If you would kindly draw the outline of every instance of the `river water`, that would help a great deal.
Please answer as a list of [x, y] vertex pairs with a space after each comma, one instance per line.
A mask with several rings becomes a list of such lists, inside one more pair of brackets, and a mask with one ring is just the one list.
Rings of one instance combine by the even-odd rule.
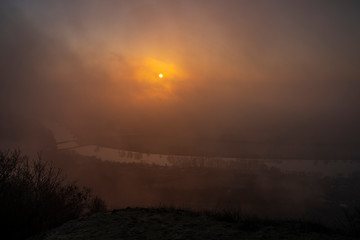
[[336, 175], [346, 176], [360, 171], [360, 161], [352, 160], [300, 160], [284, 159], [280, 160], [272, 159], [248, 159], [236, 158], [214, 157], [193, 156], [167, 155], [152, 153], [144, 153], [93, 145], [80, 146], [78, 142], [76, 136], [73, 134], [65, 127], [55, 123], [46, 123], [45, 126], [52, 131], [54, 137], [59, 151], [70, 151], [84, 156], [95, 157], [104, 161], [107, 161], [123, 163], [131, 163], [152, 164], [162, 166], [173, 166], [180, 165], [185, 163], [194, 164], [194, 161], [202, 166], [215, 167], [225, 167], [232, 163], [239, 161], [256, 162], [261, 162], [270, 167], [277, 168], [284, 172], [310, 173], [323, 175], [324, 176], [338, 176]]

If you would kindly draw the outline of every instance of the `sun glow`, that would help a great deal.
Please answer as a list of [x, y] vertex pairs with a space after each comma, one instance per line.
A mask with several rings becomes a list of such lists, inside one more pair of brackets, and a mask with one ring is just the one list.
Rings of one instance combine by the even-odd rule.
[[133, 62], [134, 75], [132, 76], [138, 85], [138, 91], [134, 94], [140, 99], [147, 99], [151, 98], [156, 99], [176, 99], [176, 90], [179, 84], [185, 77], [184, 73], [180, 70], [178, 66], [173, 63], [161, 61], [156, 59], [150, 58], [145, 58], [139, 59]]
[[127, 79], [131, 79], [128, 85], [133, 87], [132, 95], [137, 99], [146, 99], [144, 100], [153, 99], [176, 99], [176, 92], [181, 82], [182, 82], [186, 79], [185, 74], [178, 66], [173, 63], [158, 60], [151, 58], [133, 57], [126, 60], [127, 65], [122, 61], [117, 60], [106, 64], [115, 82], [123, 83]]

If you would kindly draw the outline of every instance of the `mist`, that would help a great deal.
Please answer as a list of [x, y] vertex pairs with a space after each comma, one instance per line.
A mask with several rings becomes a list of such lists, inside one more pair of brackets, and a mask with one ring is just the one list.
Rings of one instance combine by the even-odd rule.
[[[122, 1], [59, 2], [37, 1], [3, 1], [1, 9], [2, 32], [1, 37], [1, 107], [3, 114], [8, 112], [30, 118], [50, 119], [64, 123], [86, 142], [124, 147], [134, 150], [168, 153], [180, 153], [184, 151], [191, 153], [227, 156], [244, 154], [231, 147], [221, 146], [224, 141], [239, 144], [255, 144], [259, 148], [269, 145], [273, 149], [284, 150], [284, 145], [316, 145], [336, 146], [339, 152], [349, 158], [359, 157], [357, 141], [360, 131], [357, 125], [359, 118], [359, 70], [356, 63], [359, 59], [359, 28], [355, 23], [358, 19], [355, 2], [349, 1], [343, 4], [332, 2], [323, 7], [323, 2], [307, 4], [301, 2], [277, 4], [229, 1], [223, 4], [211, 0], [207, 5], [192, 2], [140, 1], [133, 3]], [[166, 83], [153, 81], [158, 72], [168, 71]], [[150, 146], [147, 137], [154, 143], [163, 147]], [[307, 154], [311, 157], [312, 150], [310, 146]], [[325, 146], [323, 152], [330, 150]]]
[[342, 207], [353, 208], [360, 198], [358, 193], [360, 146], [360, 67], [360, 4], [356, 1], [249, 1], [223, 0], [193, 1], [139, 0], [135, 1], [87, 0], [74, 1], [16, 0], [2, 0], [0, 6], [0, 149], [18, 149], [31, 156], [37, 153], [51, 160], [67, 174], [70, 180], [91, 188], [112, 209], [127, 207], [147, 207], [161, 204], [199, 209], [238, 208], [260, 216], [273, 218], [305, 216], [307, 220], [319, 215], [324, 220]]

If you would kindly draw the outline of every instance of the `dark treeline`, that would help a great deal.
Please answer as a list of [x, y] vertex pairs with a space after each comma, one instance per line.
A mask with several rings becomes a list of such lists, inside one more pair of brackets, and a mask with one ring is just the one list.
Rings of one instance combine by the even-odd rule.
[[214, 209], [219, 208], [240, 209], [246, 213], [273, 218], [302, 217], [312, 219], [336, 222], [335, 214], [342, 214], [342, 205], [350, 208], [355, 207], [360, 198], [358, 188], [354, 184], [352, 188], [346, 187], [353, 181], [359, 182], [359, 175], [330, 177], [317, 174], [297, 173], [283, 173], [279, 169], [267, 166], [260, 161], [236, 161], [217, 166], [205, 167], [201, 158], [185, 161], [181, 164], [177, 163], [174, 167], [143, 164], [106, 162], [94, 158], [81, 156], [73, 154], [65, 154], [66, 157], [60, 157], [56, 164], [67, 172], [69, 178], [77, 178], [82, 185], [89, 186], [107, 202], [111, 208], [156, 206], [160, 204], [198, 209]]
[[243, 214], [262, 218], [277, 219], [298, 219], [314, 221], [336, 228], [346, 228], [356, 232], [360, 216], [359, 212], [360, 190], [360, 173], [356, 172], [350, 175], [325, 176], [320, 174], [301, 172], [285, 173], [274, 167], [269, 167], [261, 161], [245, 160], [230, 161], [226, 163], [216, 162], [206, 166], [203, 158], [188, 158], [169, 159], [174, 161], [174, 166], [162, 166], [147, 164], [125, 163], [118, 163], [103, 161], [93, 157], [80, 156], [74, 153], [63, 153], [63, 156], [57, 156], [56, 164], [68, 174], [69, 179], [78, 179], [81, 185], [88, 186], [106, 202], [110, 208], [139, 207], [152, 207], [161, 205], [200, 210], [240, 210]]

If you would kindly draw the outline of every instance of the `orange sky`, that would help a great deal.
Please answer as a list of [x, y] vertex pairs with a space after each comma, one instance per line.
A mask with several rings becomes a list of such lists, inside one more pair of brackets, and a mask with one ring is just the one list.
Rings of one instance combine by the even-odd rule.
[[[260, 132], [265, 134], [255, 139], [287, 139], [288, 133], [294, 131], [294, 137], [303, 132], [306, 139], [314, 129], [321, 129], [319, 135], [324, 136], [332, 129], [341, 129], [333, 136], [354, 139], [357, 134], [348, 134], [360, 117], [358, 92], [360, 73], [358, 65], [360, 56], [359, 6], [357, 1], [318, 1], [314, 2], [292, 1], [241, 1], [229, 0], [189, 1], [142, 0], [132, 1], [73, 1], [15, 0], [2, 2], [1, 19], [4, 33], [1, 37], [1, 47], [5, 61], [1, 61], [2, 73], [3, 105], [10, 109], [64, 118], [73, 123], [91, 121], [97, 122], [97, 126], [110, 122], [130, 131], [139, 132], [172, 129], [176, 132], [199, 132], [204, 135], [229, 133], [242, 136], [243, 140]], [[161, 73], [165, 76], [161, 79], [157, 76]]]

